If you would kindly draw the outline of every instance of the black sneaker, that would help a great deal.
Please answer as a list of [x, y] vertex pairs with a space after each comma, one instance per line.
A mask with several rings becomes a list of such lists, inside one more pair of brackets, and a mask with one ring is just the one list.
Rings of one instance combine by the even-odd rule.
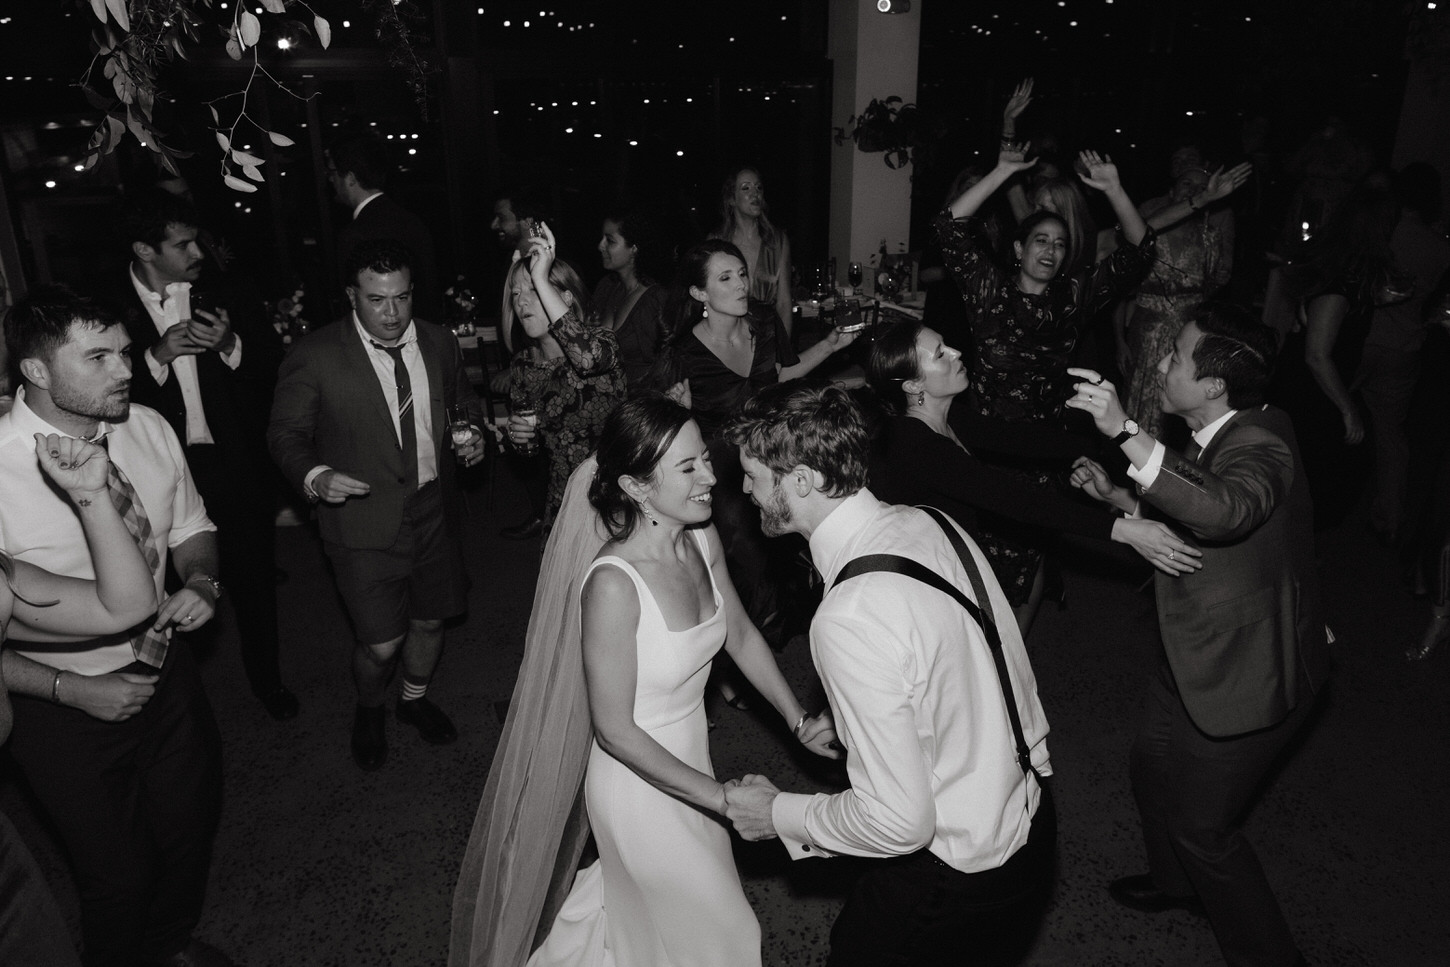
[[457, 739], [456, 729], [446, 715], [425, 696], [415, 700], [398, 700], [396, 712], [399, 721], [417, 728], [422, 738], [432, 744], [449, 744]]

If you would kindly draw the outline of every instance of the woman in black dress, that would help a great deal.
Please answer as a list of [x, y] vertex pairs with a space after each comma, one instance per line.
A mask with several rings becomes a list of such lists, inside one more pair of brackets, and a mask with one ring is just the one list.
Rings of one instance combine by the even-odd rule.
[[776, 584], [756, 511], [743, 491], [743, 476], [735, 449], [719, 438], [719, 428], [762, 388], [808, 374], [838, 350], [850, 345], [856, 335], [834, 331], [797, 356], [773, 305], [749, 299], [750, 277], [743, 255], [733, 243], [713, 238], [691, 248], [684, 254], [671, 298], [672, 331], [657, 366], [655, 382], [691, 411], [710, 449], [717, 481], [714, 493], [714, 521], [720, 531], [731, 572], [751, 619], [771, 638], [777, 630]]
[[[949, 514], [975, 539], [979, 539], [978, 510], [1028, 525], [1042, 534], [1067, 533], [1128, 544], [1152, 563], [1173, 549], [1180, 573], [1198, 569], [1197, 552], [1160, 521], [1117, 517], [1058, 494], [1023, 486], [1018, 476], [990, 467], [976, 453], [989, 452], [1031, 462], [1047, 470], [1064, 468], [1087, 451], [1082, 438], [1050, 427], [1007, 423], [971, 412], [970, 407], [953, 405], [970, 384], [961, 353], [945, 344], [935, 331], [908, 319], [887, 330], [873, 345], [868, 366], [869, 385], [889, 415], [871, 453], [870, 486], [876, 497], [891, 503], [934, 506]], [[1019, 611], [1019, 625], [1028, 616]]]

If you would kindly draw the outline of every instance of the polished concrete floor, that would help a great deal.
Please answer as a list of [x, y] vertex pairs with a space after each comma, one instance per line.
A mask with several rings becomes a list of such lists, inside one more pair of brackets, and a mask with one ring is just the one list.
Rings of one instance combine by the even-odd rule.
[[[523, 516], [523, 502], [504, 474], [491, 501], [479, 480], [470, 495], [469, 560], [474, 582], [468, 621], [453, 629], [431, 696], [454, 717], [462, 736], [454, 746], [431, 747], [389, 717], [390, 760], [377, 773], [361, 773], [348, 758], [347, 741], [354, 699], [348, 671], [350, 637], [310, 527], [279, 529], [284, 674], [303, 702], [299, 719], [280, 724], [267, 717], [247, 690], [230, 628], [204, 658], [204, 675], [226, 743], [226, 803], [200, 935], [248, 966], [410, 967], [443, 964], [455, 872], [500, 730], [499, 703], [510, 696], [531, 599], [537, 545], [502, 541], [496, 529]], [[1255, 808], [1247, 825], [1310, 964], [1433, 967], [1450, 962], [1450, 842], [1445, 822], [1450, 790], [1450, 649], [1423, 664], [1406, 665], [1400, 654], [1421, 623], [1426, 606], [1400, 590], [1391, 553], [1373, 544], [1359, 520], [1326, 535], [1322, 557], [1338, 672], [1311, 732]], [[1099, 549], [1080, 547], [1067, 553], [1065, 609], [1045, 609], [1029, 642], [1047, 714], [1061, 826], [1057, 894], [1029, 963], [1044, 965], [1153, 965], [1207, 967], [1222, 962], [1207, 923], [1182, 912], [1147, 916], [1117, 907], [1103, 889], [1109, 879], [1145, 866], [1127, 779], [1127, 750], [1156, 643], [1152, 596], [1137, 589], [1146, 573]], [[738, 844], [737, 860], [764, 933], [766, 965], [823, 964], [830, 924], [858, 867], [846, 859], [789, 863], [778, 843]], [[843, 783], [843, 774], [803, 760], [779, 725], [750, 712], [712, 706], [714, 762], [720, 776], [764, 772], [787, 790], [828, 789]], [[0, 804], [31, 842], [73, 924], [76, 902], [63, 859], [7, 770], [0, 768]], [[803, 638], [780, 655], [788, 676], [803, 691], [816, 690]]]

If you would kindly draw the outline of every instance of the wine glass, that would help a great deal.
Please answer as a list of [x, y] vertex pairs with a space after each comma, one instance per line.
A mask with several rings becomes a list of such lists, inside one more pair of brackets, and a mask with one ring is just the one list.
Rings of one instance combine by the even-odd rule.
[[460, 463], [464, 462], [465, 458], [461, 451], [481, 437], [481, 431], [473, 425], [466, 407], [459, 404], [448, 408], [447, 416], [451, 441]]
[[850, 262], [848, 268], [848, 282], [852, 289], [853, 294], [858, 293], [863, 279], [863, 270], [861, 262]]
[[512, 441], [517, 452], [526, 456], [532, 456], [538, 452], [540, 441], [537, 430], [538, 423], [536, 394], [531, 388], [524, 386], [515, 386], [510, 398], [510, 410], [513, 417], [535, 428], [535, 435], [526, 441]]

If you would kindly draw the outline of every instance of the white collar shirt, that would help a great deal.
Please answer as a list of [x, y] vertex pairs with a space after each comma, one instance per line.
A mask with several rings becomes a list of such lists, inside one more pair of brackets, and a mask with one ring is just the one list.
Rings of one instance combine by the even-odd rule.
[[[984, 632], [953, 597], [901, 574], [874, 573], [855, 577], [826, 594], [810, 628], [811, 649], [845, 747], [850, 788], [835, 795], [781, 793], [773, 805], [774, 827], [794, 859], [841, 854], [877, 857], [909, 854], [924, 847], [953, 868], [968, 873], [999, 867], [1026, 842], [1042, 790], [1021, 770], [996, 668]], [[974, 599], [971, 583], [949, 541], [932, 519], [917, 509], [883, 504], [864, 488], [839, 504], [810, 536], [811, 555], [828, 588], [848, 561], [865, 554], [886, 553], [909, 557], [943, 576]], [[1011, 610], [980, 550], [963, 534], [987, 586], [1033, 765], [1044, 775], [1051, 773], [1046, 744], [1047, 724], [1028, 659]]]
[[[63, 576], [94, 580], [95, 572], [81, 522], [67, 498], [50, 486], [36, 459], [34, 433], [68, 435], [41, 419], [27, 404], [23, 387], [19, 388], [12, 411], [0, 418], [0, 546], [14, 557]], [[133, 404], [125, 422], [100, 425], [99, 434], [106, 437], [110, 460], [127, 475], [150, 522], [160, 564], [154, 574], [158, 602], [163, 600], [168, 549], [178, 547], [194, 536], [216, 530], [195, 487], [177, 437], [159, 413], [147, 407]], [[135, 657], [126, 634], [89, 640], [84, 651], [66, 650], [62, 636], [30, 651], [28, 641], [11, 640], [9, 645], [22, 655], [55, 668], [86, 675], [106, 674], [131, 664]], [[41, 636], [26, 632], [27, 636], [39, 643]]]
[[[420, 487], [438, 477], [437, 459], [435, 454], [430, 399], [430, 387], [426, 365], [419, 347], [415, 322], [410, 324], [394, 345], [403, 346], [402, 358], [408, 373], [414, 404], [412, 408], [417, 448], [418, 482]], [[380, 342], [365, 331], [354, 310], [352, 321], [368, 355], [388, 405], [397, 439], [402, 440], [398, 410], [397, 386], [392, 355], [379, 347]]]
[[[1155, 439], [1153, 448], [1147, 461], [1140, 468], [1129, 464], [1127, 471], [1128, 476], [1143, 490], [1149, 489], [1157, 479], [1167, 448], [1160, 442]], [[1191, 434], [1193, 440], [1200, 448], [1200, 453], [1206, 449], [1217, 434], [1240, 410], [1231, 409], [1220, 417]]]
[[[185, 408], [187, 445], [215, 443], [206, 419], [200, 388], [196, 355], [179, 355], [169, 365], [158, 362], [149, 348], [143, 357], [157, 385], [163, 385], [174, 370]], [[189, 300], [190, 282], [175, 282], [167, 284], [164, 297], [150, 289], [139, 277], [132, 266], [128, 271], [129, 278], [159, 335], [164, 336], [169, 329], [183, 320], [183, 303], [185, 303], [184, 317], [190, 318]], [[240, 365], [242, 348], [240, 338], [234, 335], [234, 344], [231, 352], [219, 355], [227, 366], [234, 370]]]

